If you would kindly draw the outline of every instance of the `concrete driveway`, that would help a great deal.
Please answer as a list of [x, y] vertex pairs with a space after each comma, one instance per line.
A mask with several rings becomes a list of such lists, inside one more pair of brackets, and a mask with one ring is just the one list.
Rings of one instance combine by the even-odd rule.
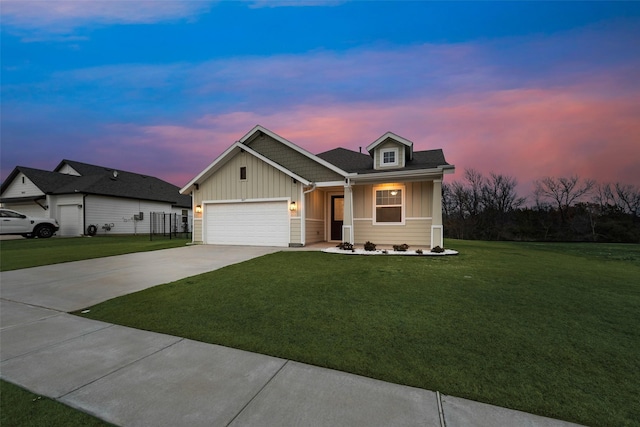
[[75, 311], [110, 299], [161, 284], [210, 271], [257, 257], [282, 250], [282, 248], [199, 245], [194, 245], [171, 249], [122, 255], [4, 272], [0, 273], [1, 295], [2, 299], [65, 312]]

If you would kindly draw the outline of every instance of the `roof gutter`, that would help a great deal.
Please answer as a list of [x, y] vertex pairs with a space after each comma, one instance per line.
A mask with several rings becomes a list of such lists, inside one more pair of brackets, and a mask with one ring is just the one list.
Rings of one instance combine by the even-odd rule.
[[309, 184], [311, 185], [311, 187], [310, 189], [303, 192], [303, 195], [310, 193], [316, 190], [317, 184], [313, 182]]
[[375, 173], [365, 174], [359, 174], [351, 179], [355, 181], [362, 182], [398, 179], [405, 179], [436, 178], [441, 175], [453, 173], [456, 168], [452, 165], [443, 165], [433, 169], [413, 170], [405, 170]]

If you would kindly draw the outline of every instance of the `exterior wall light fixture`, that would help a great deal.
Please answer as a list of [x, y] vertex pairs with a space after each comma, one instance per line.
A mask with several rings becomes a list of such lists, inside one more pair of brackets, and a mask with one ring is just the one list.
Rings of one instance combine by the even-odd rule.
[[196, 205], [195, 210], [196, 213], [202, 213], [202, 206], [200, 205]]
[[293, 212], [297, 210], [297, 206], [295, 201], [291, 202], [289, 206], [289, 210]]

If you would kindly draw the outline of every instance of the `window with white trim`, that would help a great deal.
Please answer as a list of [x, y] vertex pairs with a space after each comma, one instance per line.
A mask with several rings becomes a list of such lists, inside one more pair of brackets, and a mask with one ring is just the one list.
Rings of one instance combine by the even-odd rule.
[[398, 148], [389, 148], [387, 149], [380, 149], [380, 166], [398, 166]]
[[374, 224], [404, 224], [404, 188], [400, 187], [394, 187], [378, 188], [374, 189], [375, 195], [375, 211]]

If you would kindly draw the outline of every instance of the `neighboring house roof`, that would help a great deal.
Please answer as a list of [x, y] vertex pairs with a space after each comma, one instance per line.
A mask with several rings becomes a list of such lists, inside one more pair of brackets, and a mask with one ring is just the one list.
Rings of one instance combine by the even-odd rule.
[[[1, 192], [3, 192], [14, 179], [21, 172], [46, 194], [57, 195], [78, 193], [166, 202], [176, 206], [191, 208], [191, 197], [179, 194], [179, 187], [154, 177], [65, 159], [56, 168], [53, 172], [20, 166], [16, 167], [2, 185]], [[81, 176], [65, 174], [57, 172], [65, 165], [71, 166]]]

